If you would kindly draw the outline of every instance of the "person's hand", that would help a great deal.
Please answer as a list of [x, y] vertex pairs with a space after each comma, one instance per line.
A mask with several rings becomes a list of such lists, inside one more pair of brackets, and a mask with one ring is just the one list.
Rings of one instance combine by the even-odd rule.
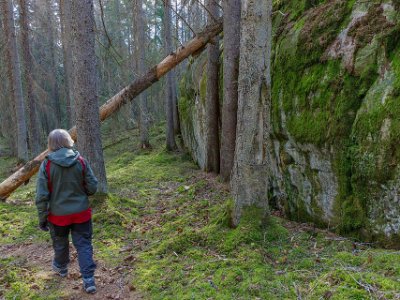
[[46, 220], [39, 223], [39, 228], [43, 231], [49, 231], [48, 225], [48, 221]]

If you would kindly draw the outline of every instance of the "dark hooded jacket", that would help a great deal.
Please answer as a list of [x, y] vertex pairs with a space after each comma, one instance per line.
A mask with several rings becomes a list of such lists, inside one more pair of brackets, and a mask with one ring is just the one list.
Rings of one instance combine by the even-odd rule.
[[[81, 212], [89, 208], [88, 196], [94, 194], [97, 189], [97, 180], [90, 166], [87, 161], [83, 159], [85, 167], [83, 172], [83, 166], [78, 159], [80, 155], [78, 151], [67, 148], [62, 148], [54, 152], [51, 152], [42, 163], [39, 170], [37, 182], [36, 197], [36, 204], [39, 216], [39, 221], [42, 222], [47, 219], [48, 211], [55, 215], [60, 216], [72, 214]], [[46, 166], [49, 159], [50, 163], [50, 180], [52, 192], [49, 191], [48, 182], [48, 175], [46, 171]]]

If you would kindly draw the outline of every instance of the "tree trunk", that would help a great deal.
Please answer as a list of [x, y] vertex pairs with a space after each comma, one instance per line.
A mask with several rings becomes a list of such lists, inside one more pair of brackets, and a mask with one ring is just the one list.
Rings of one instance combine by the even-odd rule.
[[116, 0], [112, 2], [113, 6], [113, 15], [112, 17], [114, 22], [113, 23], [112, 29], [113, 35], [116, 35], [116, 48], [120, 53], [124, 50], [125, 46], [123, 40], [123, 32], [121, 31], [122, 25], [121, 20], [123, 19], [119, 18], [119, 17], [121, 13], [120, 6], [120, 0]]
[[239, 62], [240, 48], [237, 46], [240, 45], [240, 24], [241, 0], [232, 0], [230, 1], [223, 1], [224, 17], [224, 34], [223, 38], [224, 46], [224, 53], [223, 64], [224, 76], [223, 80], [224, 84], [224, 93], [223, 106], [221, 116], [222, 120], [221, 135], [220, 164], [220, 173], [222, 178], [225, 182], [229, 181], [234, 160], [235, 145], [236, 139], [237, 111]]
[[[6, 96], [10, 100], [6, 102], [8, 113], [7, 121], [9, 122], [6, 127], [9, 135], [11, 151], [11, 156], [18, 157], [17, 125], [16, 116], [16, 103], [14, 95], [14, 87], [13, 76], [12, 61], [8, 43], [10, 42], [9, 38], [8, 27], [8, 18], [5, 17], [5, 10], [2, 13], [2, 18], [4, 38], [4, 60], [5, 70], [7, 82], [8, 83], [7, 87]], [[1, 3], [2, 7], [5, 4]]]
[[7, 55], [8, 65], [11, 87], [13, 92], [15, 107], [15, 111], [17, 127], [17, 155], [20, 160], [26, 161], [28, 160], [27, 131], [25, 111], [25, 103], [23, 98], [21, 77], [20, 66], [20, 62], [17, 48], [13, 12], [13, 5], [12, 0], [2, 0], [1, 6], [3, 13], [5, 34], [7, 38]]
[[173, 78], [172, 87], [172, 92], [173, 96], [172, 97], [173, 101], [172, 106], [173, 104], [173, 112], [174, 128], [174, 132], [176, 136], [180, 135], [181, 134], [180, 123], [179, 113], [178, 104], [177, 84], [176, 80], [178, 78], [176, 70], [172, 70], [172, 75], [171, 77]]
[[[136, 64], [136, 72], [140, 75], [144, 74], [146, 69], [145, 52], [146, 51], [145, 44], [146, 46], [145, 29], [146, 23], [142, 6], [142, 0], [134, 0], [134, 19], [135, 27], [134, 31], [135, 39], [135, 52]], [[139, 121], [140, 141], [140, 147], [145, 149], [150, 147], [149, 136], [149, 118], [147, 104], [147, 97], [146, 93], [142, 93], [139, 97], [140, 123]]]
[[[174, 83], [175, 79], [173, 76], [173, 70], [166, 75], [165, 94], [165, 104], [167, 125], [166, 132], [166, 146], [168, 151], [176, 150], [177, 146], [176, 145], [174, 131], [174, 104], [175, 102], [173, 98], [176, 94], [173, 89], [174, 89]], [[172, 51], [171, 22], [171, 4], [170, 0], [164, 0], [164, 31], [165, 51], [166, 55], [170, 54]]]
[[[16, 156], [17, 151], [16, 140], [14, 137], [14, 128], [15, 120], [13, 123], [13, 119], [15, 119], [15, 115], [14, 106], [11, 104], [9, 99], [12, 99], [12, 91], [9, 86], [10, 84], [7, 79], [13, 77], [8, 75], [7, 67], [5, 61], [7, 49], [5, 44], [3, 44], [0, 50], [0, 80], [2, 80], [4, 84], [4, 89], [0, 89], [0, 110], [2, 113], [0, 114], [1, 134], [6, 140], [6, 144], [9, 149], [8, 153], [5, 148], [1, 153], [11, 156]], [[0, 18], [0, 38], [2, 42], [6, 41], [6, 38], [4, 34], [4, 22], [3, 18]]]
[[64, 81], [65, 90], [66, 114], [66, 118], [67, 126], [70, 127], [75, 123], [75, 111], [73, 97], [72, 74], [71, 76], [72, 68], [72, 54], [70, 44], [71, 46], [71, 1], [67, 0], [60, 0], [59, 3], [60, 13], [61, 31], [61, 35], [63, 55]]
[[53, 116], [52, 120], [54, 128], [59, 128], [61, 124], [61, 111], [58, 87], [58, 83], [56, 55], [55, 46], [54, 29], [56, 25], [53, 18], [52, 4], [52, 0], [46, 0], [45, 5], [46, 18], [47, 42], [49, 56], [49, 73], [52, 74], [50, 85], [50, 94], [52, 105], [53, 112]]
[[[174, 70], [173, 71], [173, 79], [174, 77], [173, 86], [173, 91], [174, 95], [173, 98], [174, 102], [173, 105], [174, 111], [173, 109], [174, 117], [174, 132], [176, 136], [179, 136], [181, 133], [180, 125], [180, 121], [178, 105], [178, 97], [177, 78], [180, 78], [181, 68], [185, 66], [181, 65]], [[179, 47], [181, 41], [179, 35], [179, 18], [176, 12], [175, 17], [175, 47]], [[175, 11], [178, 12], [178, 0], [176, 0], [175, 5]], [[171, 24], [173, 23], [171, 20]]]
[[[172, 53], [157, 65], [150, 69], [143, 75], [138, 78], [133, 82], [111, 98], [104, 104], [100, 107], [100, 120], [103, 121], [110, 117], [114, 113], [123, 105], [131, 101], [141, 93], [157, 81], [173, 68], [192, 54], [196, 54], [203, 50], [205, 46], [211, 39], [222, 31], [222, 20], [220, 20], [213, 25], [206, 27], [204, 31], [199, 33], [195, 38], [188, 42], [185, 46], [178, 48], [176, 52]], [[0, 184], [0, 199], [4, 200], [17, 188], [37, 172], [41, 163], [48, 153], [46, 150], [14, 173]], [[70, 129], [71, 137], [76, 141], [76, 126]]]
[[[218, 82], [219, 78], [219, 42], [218, 37], [214, 37], [213, 43], [209, 43], [207, 50], [207, 73], [206, 100], [205, 104], [206, 110], [206, 136], [205, 141], [206, 145], [205, 162], [205, 167], [207, 172], [212, 172], [219, 173], [219, 97], [219, 86]], [[207, 9], [209, 14], [207, 20], [208, 24], [212, 24], [218, 17], [219, 13], [218, 0], [208, 0], [207, 5]]]
[[24, 78], [25, 82], [26, 98], [28, 107], [29, 119], [29, 144], [31, 149], [31, 153], [35, 156], [40, 153], [40, 146], [39, 125], [36, 106], [34, 96], [33, 89], [32, 72], [33, 60], [31, 54], [31, 50], [29, 38], [29, 31], [28, 8], [26, 0], [19, 0], [20, 12], [21, 41], [23, 59], [24, 63]]
[[74, 97], [76, 104], [77, 145], [81, 153], [87, 158], [93, 169], [99, 181], [98, 191], [103, 193], [107, 192], [107, 182], [103, 155], [100, 126], [99, 108], [97, 93], [97, 76], [95, 46], [95, 24], [94, 17], [93, 0], [80, 0], [72, 2], [71, 9], [72, 20], [71, 24], [72, 42], [72, 55], [74, 86]]
[[236, 140], [236, 148], [234, 165], [231, 183], [232, 191], [235, 202], [235, 206], [233, 214], [233, 224], [238, 225], [243, 208], [247, 206], [258, 206], [268, 213], [268, 195], [271, 158], [269, 154], [272, 149], [270, 136], [271, 130], [270, 115], [271, 103], [271, 59], [272, 25], [271, 17], [272, 7], [272, 0], [247, 0], [242, 2], [241, 33], [239, 79], [238, 118]]

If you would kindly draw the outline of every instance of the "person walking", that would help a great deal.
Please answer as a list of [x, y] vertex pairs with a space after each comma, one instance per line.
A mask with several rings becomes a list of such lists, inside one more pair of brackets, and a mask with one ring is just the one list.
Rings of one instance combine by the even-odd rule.
[[74, 142], [68, 132], [62, 129], [55, 129], [48, 135], [48, 146], [49, 154], [41, 164], [38, 175], [36, 193], [36, 205], [38, 212], [40, 229], [46, 231], [50, 230], [54, 252], [52, 267], [55, 272], [62, 277], [66, 277], [68, 273], [69, 253], [69, 236], [71, 232], [73, 244], [77, 251], [80, 270], [82, 277], [84, 290], [88, 293], [96, 293], [94, 274], [96, 265], [93, 259], [91, 210], [89, 203], [88, 196], [94, 194], [97, 189], [97, 180], [88, 162], [73, 148]]

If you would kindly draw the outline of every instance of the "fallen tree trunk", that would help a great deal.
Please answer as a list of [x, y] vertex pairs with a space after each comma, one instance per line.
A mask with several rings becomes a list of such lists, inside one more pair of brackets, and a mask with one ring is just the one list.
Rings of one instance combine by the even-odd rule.
[[[185, 45], [179, 48], [174, 52], [169, 55], [162, 61], [158, 64], [139, 77], [133, 82], [111, 98], [104, 104], [100, 108], [100, 118], [102, 122], [115, 112], [118, 111], [121, 106], [131, 101], [142, 92], [149, 87], [177, 65], [191, 55], [196, 55], [211, 41], [213, 37], [219, 34], [222, 30], [222, 19], [217, 22], [207, 27], [194, 38]], [[37, 172], [41, 163], [45, 158], [48, 153], [46, 150], [30, 161], [9, 177], [0, 184], [0, 199], [5, 200], [15, 190]], [[76, 127], [72, 127], [69, 131], [73, 139], [76, 140]]]

